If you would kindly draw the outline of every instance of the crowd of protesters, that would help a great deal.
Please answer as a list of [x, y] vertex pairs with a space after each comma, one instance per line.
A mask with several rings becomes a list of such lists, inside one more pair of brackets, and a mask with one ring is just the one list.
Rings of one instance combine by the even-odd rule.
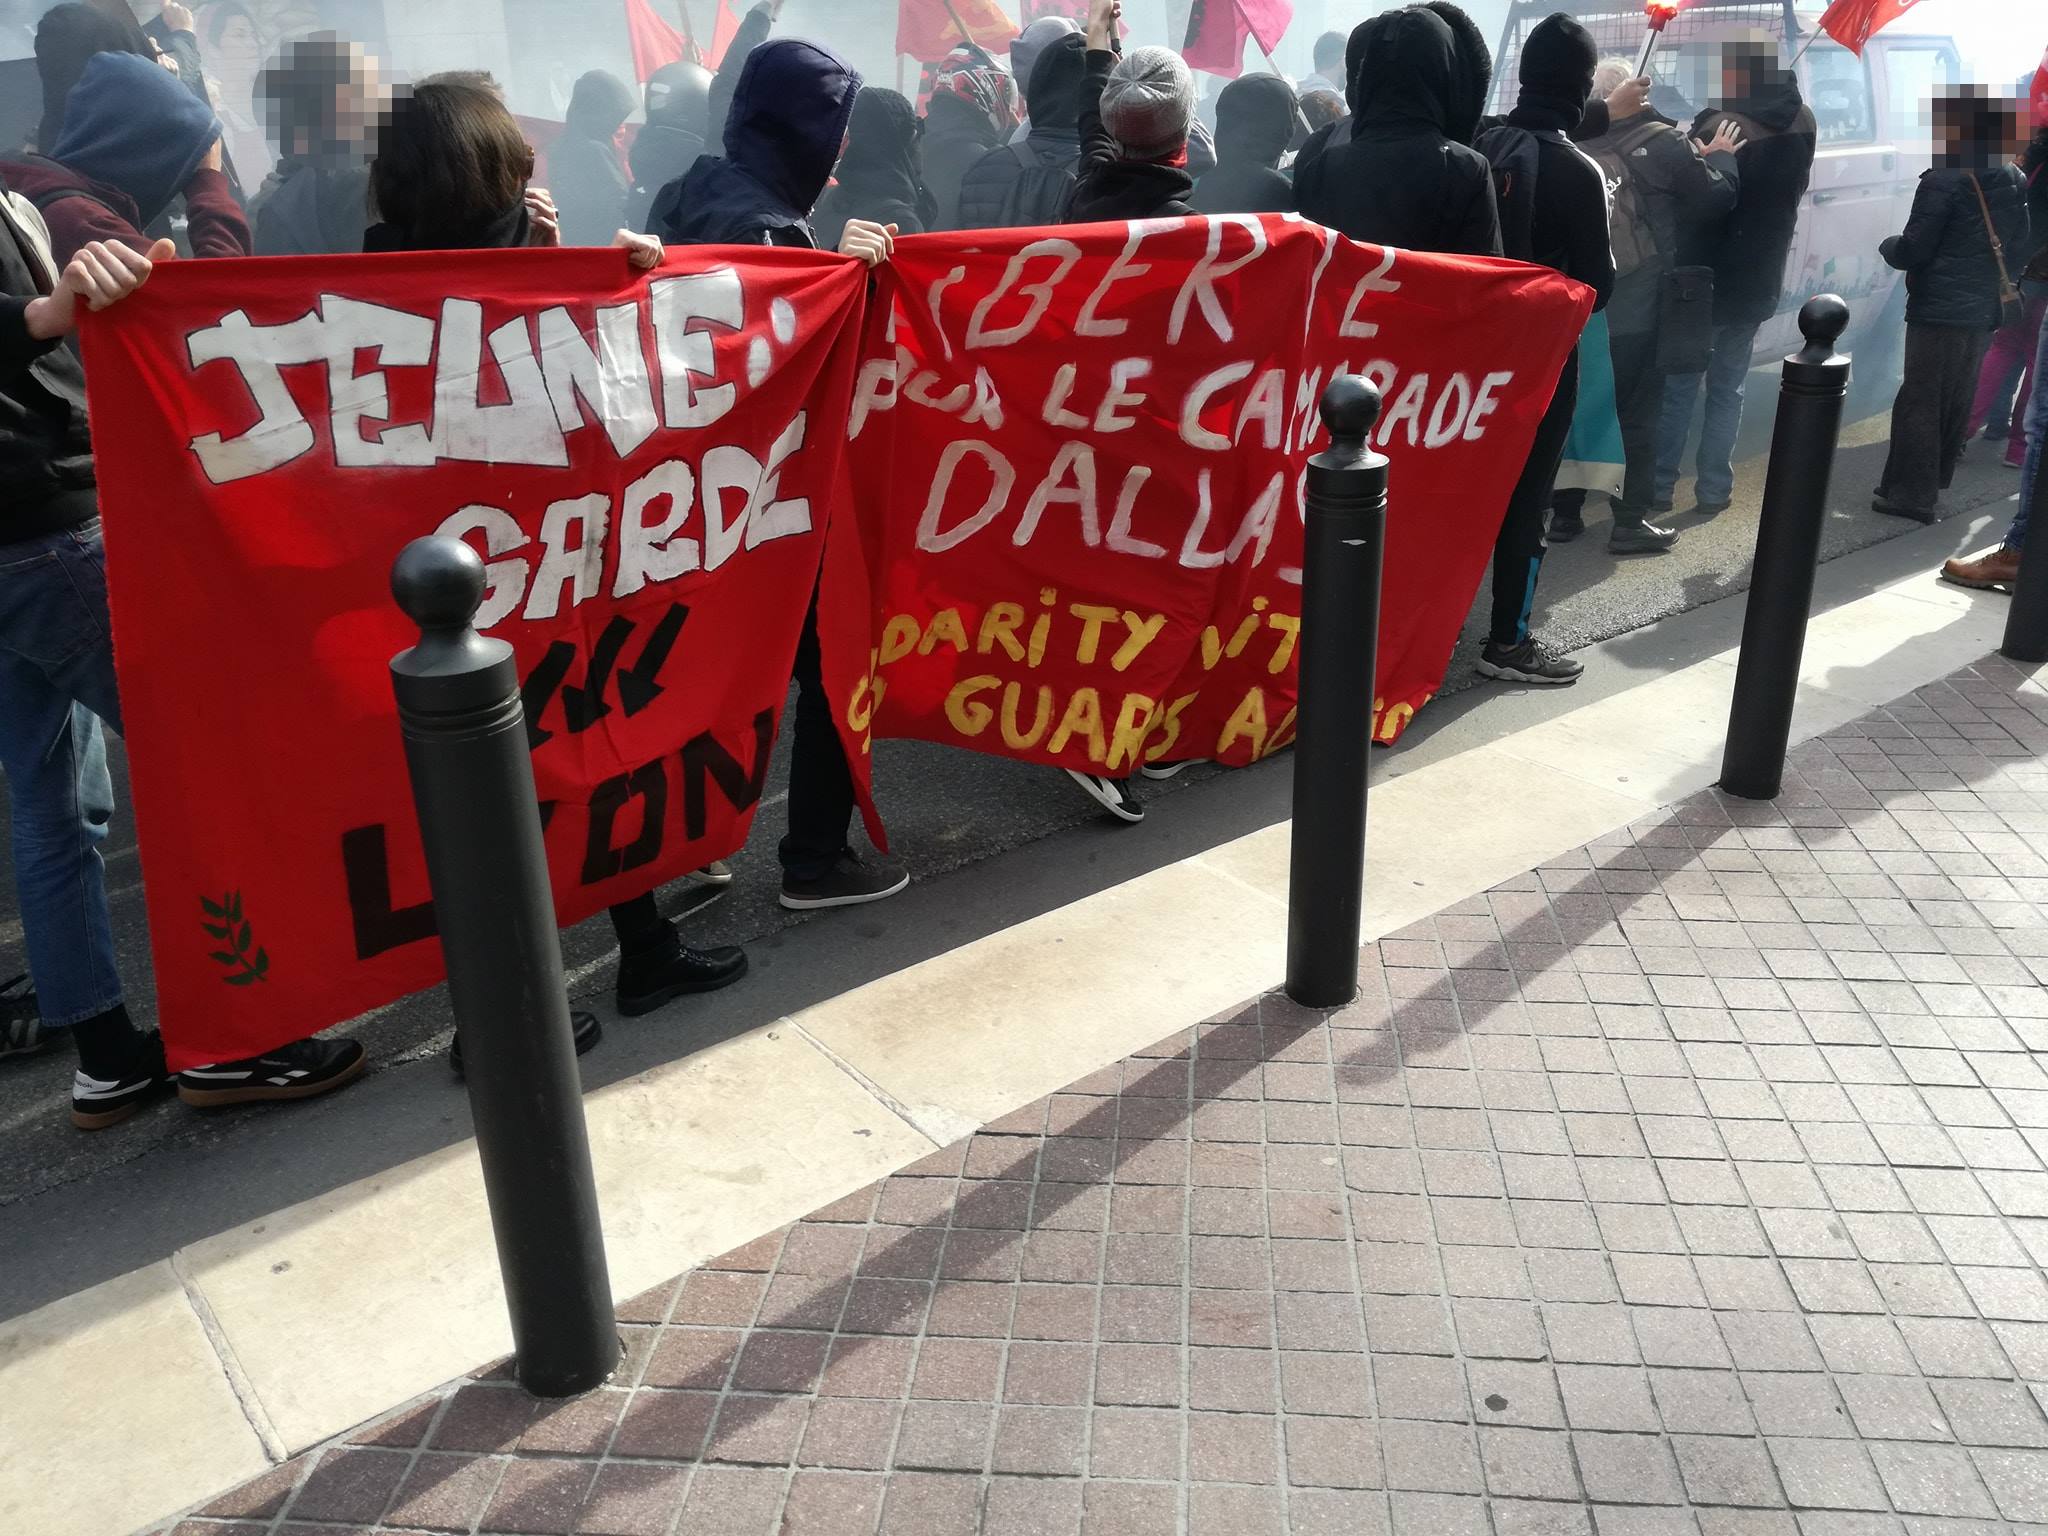
[[[1608, 545], [1617, 556], [1662, 554], [1679, 536], [1651, 519], [1671, 511], [1696, 411], [1695, 508], [1708, 516], [1729, 505], [1744, 383], [1759, 327], [1780, 309], [1788, 254], [1815, 156], [1816, 126], [1775, 40], [1727, 47], [1713, 103], [1662, 98], [1564, 13], [1527, 35], [1512, 110], [1487, 117], [1493, 65], [1484, 36], [1451, 0], [1408, 5], [1317, 40], [1305, 82], [1254, 72], [1203, 103], [1184, 59], [1164, 47], [1122, 49], [1119, 0], [1094, 0], [1086, 24], [1041, 19], [1013, 42], [1008, 65], [968, 44], [933, 70], [923, 112], [901, 93], [868, 85], [825, 45], [773, 35], [781, 0], [752, 8], [717, 71], [682, 62], [654, 71], [639, 94], [601, 70], [577, 80], [544, 189], [534, 184], [535, 153], [488, 75], [441, 74], [394, 93], [364, 50], [330, 33], [305, 36], [231, 91], [201, 44], [242, 64], [249, 44], [226, 17], [201, 36], [176, 0], [141, 22], [128, 0], [91, 0], [49, 10], [34, 38], [45, 103], [32, 154], [0, 164], [0, 456], [8, 478], [0, 546], [0, 753], [13, 813], [13, 853], [30, 977], [0, 990], [0, 1058], [71, 1037], [74, 1123], [100, 1129], [169, 1090], [198, 1106], [311, 1097], [349, 1082], [365, 1065], [356, 1041], [312, 1038], [248, 1059], [170, 1075], [160, 1041], [125, 1012], [98, 849], [113, 809], [102, 726], [120, 727], [83, 377], [70, 337], [80, 308], [119, 303], [165, 259], [606, 244], [644, 270], [670, 245], [743, 243], [833, 249], [877, 265], [906, 233], [1230, 213], [1297, 213], [1363, 242], [1544, 264], [1590, 287], [1597, 317], [1561, 370], [1522, 472], [1501, 512], [1482, 674], [1518, 684], [1569, 685], [1582, 669], [1531, 630], [1544, 550], [1585, 532], [1589, 483], [1563, 469], [1581, 437], [1607, 430], [1620, 444]], [[1928, 521], [1969, 434], [1990, 429], [2032, 485], [2048, 434], [2042, 319], [2048, 308], [2048, 127], [2021, 149], [2011, 107], [1962, 89], [1937, 104], [1935, 164], [1883, 259], [1907, 274], [1907, 364], [1877, 509]], [[781, 901], [798, 910], [888, 898], [909, 882], [899, 865], [852, 851], [853, 785], [824, 692], [814, 612], [799, 645]], [[631, 1016], [739, 979], [744, 952], [692, 949], [650, 895], [615, 908], [618, 1009]], [[2024, 515], [1998, 552], [1946, 572], [1978, 586], [2012, 579]], [[1127, 782], [1074, 774], [1088, 794], [1124, 822], [1144, 815]], [[597, 1042], [597, 1019], [576, 1015], [578, 1049]], [[730, 881], [720, 864], [690, 878]]]

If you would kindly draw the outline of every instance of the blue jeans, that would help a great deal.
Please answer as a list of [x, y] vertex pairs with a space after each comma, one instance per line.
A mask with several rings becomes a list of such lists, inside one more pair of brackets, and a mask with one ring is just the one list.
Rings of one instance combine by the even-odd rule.
[[120, 728], [99, 523], [95, 520], [69, 531], [0, 546], [0, 768], [5, 771], [11, 813], [13, 863], [28, 960], [45, 1026], [62, 1028], [105, 1013], [122, 1002], [100, 848], [114, 807], [101, 718]]
[[2027, 447], [2022, 473], [2018, 513], [2011, 524], [2004, 541], [2007, 548], [2023, 548], [2033, 490], [2043, 469], [2044, 457], [2048, 457], [2048, 374], [2042, 370], [2048, 369], [2048, 325], [2044, 325], [2033, 364], [2033, 387], [2024, 424]]
[[1665, 380], [1662, 414], [1658, 429], [1656, 491], [1659, 501], [1671, 501], [1679, 476], [1694, 406], [1704, 380], [1706, 400], [1696, 463], [1696, 498], [1702, 503], [1724, 503], [1732, 499], [1733, 477], [1732, 456], [1740, 428], [1745, 384], [1760, 324], [1731, 324], [1715, 326], [1711, 361], [1705, 373], [1671, 375]]

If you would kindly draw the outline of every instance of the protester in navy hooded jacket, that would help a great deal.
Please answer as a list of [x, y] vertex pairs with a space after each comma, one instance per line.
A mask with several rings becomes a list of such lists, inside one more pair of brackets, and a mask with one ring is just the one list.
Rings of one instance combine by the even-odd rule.
[[[780, 38], [755, 48], [741, 71], [723, 134], [724, 156], [702, 158], [657, 196], [648, 229], [666, 244], [733, 244], [817, 248], [811, 219], [845, 143], [861, 79], [856, 72], [820, 44]], [[908, 873], [888, 861], [860, 858], [847, 841], [856, 802], [852, 777], [825, 687], [814, 600], [793, 668], [797, 687], [788, 800], [789, 830], [779, 849], [784, 874], [781, 905], [798, 910], [861, 904], [894, 895], [909, 884]], [[874, 265], [892, 252], [895, 227], [849, 218], [836, 248]]]
[[252, 253], [250, 228], [223, 170], [219, 121], [158, 64], [127, 53], [103, 53], [92, 56], [67, 101], [62, 132], [48, 153], [5, 165], [6, 182], [34, 204], [47, 222], [56, 259], [64, 264], [89, 241], [117, 240], [140, 250], [150, 245], [142, 233], [182, 191], [186, 202], [189, 240], [194, 256], [240, 256]]

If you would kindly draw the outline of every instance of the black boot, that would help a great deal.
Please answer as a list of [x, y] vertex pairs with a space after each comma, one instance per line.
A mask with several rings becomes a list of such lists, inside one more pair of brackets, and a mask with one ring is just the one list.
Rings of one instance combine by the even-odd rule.
[[615, 1001], [621, 1014], [630, 1017], [644, 1015], [681, 996], [718, 990], [739, 980], [749, 968], [745, 951], [733, 945], [698, 951], [683, 943], [672, 924], [666, 924], [658, 941], [622, 951]]

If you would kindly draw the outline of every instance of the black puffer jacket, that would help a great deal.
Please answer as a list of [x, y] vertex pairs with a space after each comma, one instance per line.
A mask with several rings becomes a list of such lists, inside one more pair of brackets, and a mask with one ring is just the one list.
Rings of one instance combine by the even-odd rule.
[[1055, 39], [1039, 52], [1026, 87], [1031, 129], [1022, 147], [1000, 146], [983, 155], [963, 176], [959, 191], [957, 228], [970, 229], [1005, 227], [1012, 222], [1005, 212], [1010, 193], [1024, 171], [1027, 155], [1041, 170], [1077, 175], [1080, 152], [1078, 121], [1081, 89], [1086, 67], [1086, 46], [1078, 31]]
[[1811, 173], [1816, 147], [1815, 118], [1802, 101], [1796, 80], [1787, 70], [1758, 66], [1756, 81], [1746, 95], [1698, 115], [1691, 136], [1709, 141], [1723, 118], [1733, 118], [1744, 136], [1736, 152], [1739, 192], [1734, 210], [1717, 226], [1709, 224], [1697, 232], [1691, 249], [1682, 254], [1686, 264], [1711, 265], [1715, 270], [1715, 320], [1722, 325], [1760, 324], [1779, 311], [1785, 269]]
[[1355, 115], [1313, 137], [1296, 165], [1295, 190], [1301, 213], [1357, 240], [1414, 250], [1499, 256], [1500, 233], [1489, 162], [1455, 134], [1476, 129], [1483, 102], [1470, 100], [1473, 73], [1450, 25], [1431, 8], [1415, 7], [1374, 17], [1354, 32], [1346, 56], [1355, 61], [1351, 91]]
[[1985, 330], [1995, 330], [2000, 323], [1998, 270], [1972, 176], [1980, 182], [1989, 214], [2007, 253], [2023, 252], [2029, 233], [2026, 183], [2020, 171], [2008, 163], [1973, 171], [1952, 165], [1931, 169], [1921, 177], [1904, 232], [1882, 241], [1880, 253], [1888, 264], [1905, 272], [1908, 296], [1906, 318], [1911, 324]]

